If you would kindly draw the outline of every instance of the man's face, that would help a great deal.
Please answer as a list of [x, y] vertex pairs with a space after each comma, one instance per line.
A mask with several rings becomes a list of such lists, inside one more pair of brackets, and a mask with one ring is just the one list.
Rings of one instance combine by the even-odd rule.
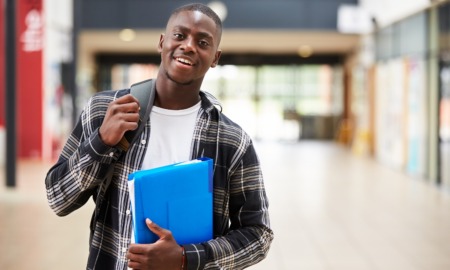
[[165, 35], [161, 35], [158, 50], [161, 54], [161, 65], [169, 79], [177, 83], [186, 85], [199, 80], [202, 81], [204, 76], [210, 67], [215, 67], [219, 59], [221, 53], [218, 49], [221, 34], [213, 20], [199, 11], [183, 11], [170, 18], [167, 26]]

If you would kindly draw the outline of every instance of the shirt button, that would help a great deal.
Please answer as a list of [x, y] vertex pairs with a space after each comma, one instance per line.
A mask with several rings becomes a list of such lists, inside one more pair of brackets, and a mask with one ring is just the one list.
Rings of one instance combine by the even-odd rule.
[[126, 252], [127, 250], [127, 248], [123, 247], [122, 250], [122, 252]]
[[129, 215], [130, 215], [130, 210], [126, 210], [126, 214]]
[[146, 140], [141, 140], [141, 144], [145, 145], [146, 144]]
[[110, 152], [109, 155], [111, 157], [113, 157], [114, 153], [112, 152]]

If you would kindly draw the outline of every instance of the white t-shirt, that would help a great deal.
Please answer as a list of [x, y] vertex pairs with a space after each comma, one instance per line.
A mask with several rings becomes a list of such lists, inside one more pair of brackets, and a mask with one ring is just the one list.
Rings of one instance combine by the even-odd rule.
[[191, 146], [196, 120], [201, 103], [200, 100], [197, 104], [189, 108], [181, 110], [172, 110], [164, 109], [159, 107], [153, 106], [150, 116], [151, 125], [150, 138], [149, 144], [142, 165], [142, 169], [148, 169], [152, 168], [189, 160], [191, 157]]

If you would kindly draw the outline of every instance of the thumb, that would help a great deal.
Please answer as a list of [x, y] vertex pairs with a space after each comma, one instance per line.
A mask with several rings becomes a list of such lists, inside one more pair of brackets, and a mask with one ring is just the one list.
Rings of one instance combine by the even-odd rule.
[[148, 218], [147, 217], [146, 222], [147, 227], [161, 239], [170, 239], [172, 238], [172, 234], [170, 231], [163, 228], [162, 228]]

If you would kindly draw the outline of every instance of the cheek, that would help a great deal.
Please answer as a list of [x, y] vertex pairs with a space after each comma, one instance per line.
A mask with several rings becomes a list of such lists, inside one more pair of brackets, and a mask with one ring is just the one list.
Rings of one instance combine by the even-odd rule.
[[162, 47], [160, 53], [162, 57], [162, 58], [166, 58], [166, 59], [171, 57], [171, 51], [167, 46], [163, 46], [165, 47]]
[[165, 41], [161, 43], [159, 47], [160, 52], [165, 53], [167, 53], [170, 49], [171, 45], [170, 42]]

